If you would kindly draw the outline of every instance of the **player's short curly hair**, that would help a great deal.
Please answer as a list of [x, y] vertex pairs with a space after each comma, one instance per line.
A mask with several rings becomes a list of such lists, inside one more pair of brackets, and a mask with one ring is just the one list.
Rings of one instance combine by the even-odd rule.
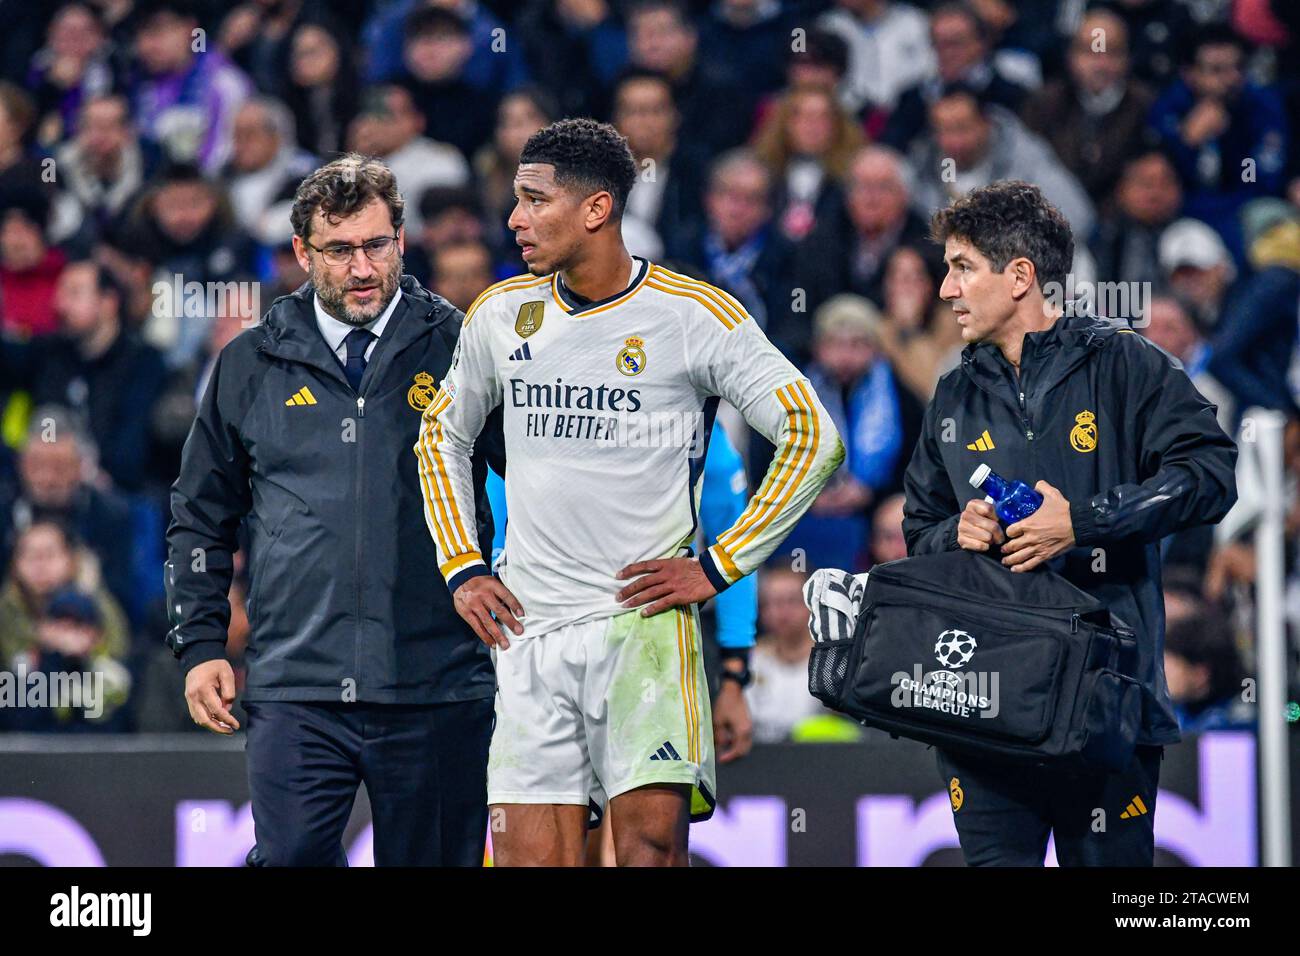
[[613, 198], [612, 221], [621, 219], [627, 199], [636, 178], [636, 165], [626, 139], [612, 125], [585, 118], [559, 120], [537, 131], [528, 139], [521, 153], [520, 164], [531, 163], [554, 165], [556, 182], [563, 187], [583, 191], [587, 194], [607, 190]]
[[967, 241], [986, 257], [995, 271], [1000, 272], [1015, 258], [1027, 258], [1034, 264], [1039, 289], [1054, 282], [1064, 286], [1073, 258], [1074, 242], [1070, 226], [1060, 211], [1046, 200], [1038, 186], [1019, 180], [1002, 180], [973, 190], [931, 216], [930, 237], [942, 247], [951, 236]]
[[314, 214], [319, 210], [327, 222], [332, 224], [357, 212], [377, 197], [387, 205], [395, 229], [403, 224], [405, 203], [399, 191], [394, 174], [382, 161], [356, 153], [348, 153], [315, 170], [301, 182], [294, 197], [290, 218], [294, 234], [305, 240], [310, 239]]

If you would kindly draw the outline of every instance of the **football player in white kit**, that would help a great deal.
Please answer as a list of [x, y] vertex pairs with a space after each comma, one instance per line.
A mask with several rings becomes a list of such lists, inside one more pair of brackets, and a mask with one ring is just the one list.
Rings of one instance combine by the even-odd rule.
[[[621, 237], [621, 215], [637, 171], [626, 142], [612, 126], [580, 119], [559, 121], [533, 135], [524, 148], [514, 183], [517, 203], [509, 219], [529, 272], [491, 287], [469, 308], [450, 370], [424, 416], [416, 452], [430, 531], [457, 610], [493, 650], [499, 687], [488, 774], [495, 864], [581, 865], [589, 814], [611, 803], [615, 859], [622, 865], [685, 865], [689, 821], [708, 818], [715, 802], [712, 730], [696, 606], [757, 568], [785, 537], [844, 457], [837, 431], [806, 379], [780, 354], [732, 295], [628, 254]], [[772, 465], [743, 515], [697, 558], [693, 550], [704, 447], [719, 400], [728, 401], [777, 448]], [[484, 420], [503, 405], [508, 515], [504, 553], [490, 570], [474, 540], [471, 452]]]

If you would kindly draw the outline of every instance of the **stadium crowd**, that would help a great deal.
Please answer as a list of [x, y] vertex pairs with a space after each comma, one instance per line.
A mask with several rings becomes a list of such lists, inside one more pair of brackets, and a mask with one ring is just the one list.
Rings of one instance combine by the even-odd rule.
[[[750, 696], [759, 741], [806, 739], [823, 712], [806, 691], [807, 627], [799, 587], [818, 566], [859, 570], [903, 556], [901, 477], [938, 376], [958, 366], [961, 334], [937, 292], [945, 267], [927, 235], [930, 213], [973, 187], [1008, 177], [1036, 182], [1074, 226], [1076, 287], [1128, 289], [1117, 315], [1177, 357], [1234, 435], [1251, 406], [1286, 414], [1288, 619], [1299, 624], [1300, 365], [1295, 365], [1300, 294], [1300, 153], [1289, 140], [1300, 124], [1300, 6], [1285, 0], [971, 0], [964, 2], [718, 0], [699, 2], [592, 0], [80, 0], [57, 4], [0, 3], [0, 610], [0, 669], [101, 670], [109, 701], [101, 718], [0, 709], [0, 730], [192, 730], [165, 636], [162, 572], [168, 489], [216, 353], [304, 277], [292, 252], [288, 205], [303, 175], [344, 149], [379, 156], [394, 170], [407, 202], [405, 271], [464, 309], [492, 282], [523, 271], [507, 220], [516, 160], [528, 135], [559, 116], [590, 115], [613, 122], [627, 138], [640, 168], [623, 227], [630, 251], [727, 288], [809, 378], [846, 438], [848, 460], [760, 578], [760, 639]], [[1166, 541], [1167, 677], [1186, 730], [1250, 723], [1240, 687], [1252, 670], [1252, 585], [1256, 569], [1246, 519]], [[758, 477], [772, 451], [734, 416], [724, 421]], [[250, 630], [238, 576], [228, 652], [237, 663]]]

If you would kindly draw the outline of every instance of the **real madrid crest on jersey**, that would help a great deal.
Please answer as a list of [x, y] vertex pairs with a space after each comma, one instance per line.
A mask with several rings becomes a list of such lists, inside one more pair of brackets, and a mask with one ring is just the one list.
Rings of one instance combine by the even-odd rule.
[[1070, 433], [1069, 437], [1071, 445], [1077, 452], [1086, 453], [1094, 451], [1097, 447], [1098, 437], [1094, 413], [1088, 410], [1084, 410], [1076, 415], [1076, 424]]
[[647, 359], [643, 340], [635, 336], [626, 339], [624, 347], [619, 351], [616, 361], [616, 366], [621, 373], [628, 376], [634, 376], [640, 374], [645, 368]]
[[424, 411], [432, 402], [436, 392], [433, 376], [425, 372], [419, 372], [414, 377], [414, 384], [408, 389], [407, 398], [409, 405], [418, 411]]
[[519, 309], [515, 325], [515, 330], [518, 335], [524, 338], [528, 338], [540, 329], [542, 324], [545, 304], [541, 299], [523, 303]]

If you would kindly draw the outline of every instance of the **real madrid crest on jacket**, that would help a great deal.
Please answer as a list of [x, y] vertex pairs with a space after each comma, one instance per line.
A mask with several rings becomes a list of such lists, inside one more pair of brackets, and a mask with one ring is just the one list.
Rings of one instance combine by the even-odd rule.
[[[316, 328], [310, 284], [273, 303], [262, 324], [241, 334], [221, 352], [184, 452], [181, 474], [173, 489], [167, 582], [174, 627], [168, 639], [186, 667], [222, 656], [229, 614], [230, 545], [243, 515], [249, 543], [251, 658], [244, 700], [337, 701], [348, 688], [340, 682], [351, 677], [355, 701], [418, 704], [490, 698], [495, 687], [488, 652], [454, 611], [448, 591], [428, 581], [438, 559], [424, 524], [419, 478], [409, 459], [422, 419], [451, 363], [463, 320], [461, 312], [408, 277], [401, 279], [402, 298], [372, 353], [357, 391], [349, 386], [342, 367]], [[503, 470], [499, 424], [488, 423], [474, 462], [474, 486], [481, 491], [488, 457]], [[482, 547], [489, 549], [493, 530], [485, 495], [478, 495], [477, 530]], [[191, 556], [204, 554], [202, 568]]]
[[1135, 628], [1139, 647], [1138, 673], [1145, 687], [1141, 744], [1164, 744], [1180, 739], [1161, 666], [1164, 619], [1158, 541], [1178, 530], [1219, 520], [1235, 502], [1235, 444], [1217, 426], [1214, 406], [1203, 398], [1174, 359], [1134, 331], [1096, 318], [1070, 316], [1059, 319], [1051, 329], [1025, 335], [1019, 375], [992, 343], [966, 347], [960, 367], [940, 379], [906, 478], [905, 533], [911, 555], [956, 550], [959, 515], [968, 500], [979, 495], [967, 482], [979, 463], [1031, 485], [1046, 479], [1069, 501], [1076, 546], [1051, 566]]

